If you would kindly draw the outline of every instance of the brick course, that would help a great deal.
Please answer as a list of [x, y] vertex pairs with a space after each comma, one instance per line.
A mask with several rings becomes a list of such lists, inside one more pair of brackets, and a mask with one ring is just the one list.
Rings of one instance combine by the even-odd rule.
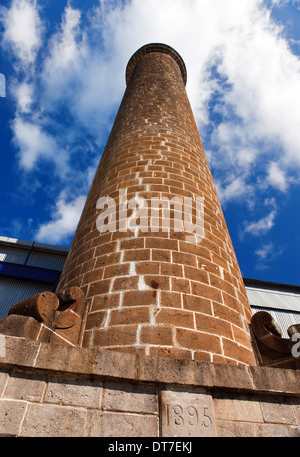
[[[128, 351], [130, 347], [140, 353], [214, 361], [216, 357], [222, 363], [255, 364], [249, 336], [248, 319], [251, 314], [239, 268], [185, 88], [186, 72], [182, 59], [174, 50], [164, 45], [149, 45], [137, 51], [129, 61], [126, 73], [127, 87], [88, 197], [57, 290], [76, 285], [86, 292], [88, 307], [84, 345], [91, 346], [99, 345]], [[122, 208], [122, 199], [119, 194], [120, 189], [127, 189], [127, 201], [134, 197], [146, 198], [149, 210], [148, 215], [137, 220], [141, 225], [138, 232], [129, 229], [123, 230], [124, 217], [116, 220], [116, 231], [101, 233], [97, 230], [96, 222], [102, 210], [97, 207], [98, 198], [108, 196], [115, 199], [116, 209]], [[174, 230], [175, 207], [171, 205], [170, 212], [165, 208], [155, 215], [150, 212], [151, 198], [192, 198], [191, 223], [196, 221], [195, 201], [197, 197], [204, 198], [204, 239], [199, 243], [187, 241], [185, 236], [193, 234], [192, 228], [179, 232]], [[162, 226], [170, 213], [170, 228]], [[134, 211], [132, 206], [127, 215], [134, 218]], [[146, 224], [152, 223], [153, 230], [147, 229]]]

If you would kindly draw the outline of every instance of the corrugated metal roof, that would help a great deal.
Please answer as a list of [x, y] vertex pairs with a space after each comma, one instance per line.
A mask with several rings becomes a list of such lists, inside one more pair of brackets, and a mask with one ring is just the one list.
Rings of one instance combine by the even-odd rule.
[[50, 270], [55, 270], [62, 271], [66, 258], [66, 256], [57, 254], [54, 254], [43, 252], [33, 250], [30, 255], [28, 260], [26, 264], [30, 266], [32, 266], [49, 269]]
[[32, 244], [32, 241], [30, 241], [18, 239], [7, 237], [0, 236], [0, 242], [1, 244], [10, 245], [16, 245], [30, 248]]
[[251, 306], [255, 306], [264, 307], [268, 309], [275, 309], [289, 311], [293, 311], [300, 312], [300, 293], [298, 292], [287, 291], [272, 289], [258, 288], [246, 286], [247, 295]]
[[0, 261], [5, 262], [16, 264], [24, 265], [26, 260], [26, 265], [49, 269], [54, 270], [62, 271], [66, 258], [67, 252], [62, 251], [59, 253], [56, 251], [52, 252], [48, 251], [42, 251], [34, 246], [32, 250], [28, 248], [23, 248], [15, 246], [7, 245], [0, 245]]
[[24, 264], [25, 261], [29, 252], [29, 250], [16, 247], [15, 247], [0, 245], [0, 261], [18, 264]]
[[12, 278], [4, 277], [0, 277], [0, 318], [5, 317], [12, 306], [22, 300], [33, 295], [47, 290], [52, 291], [53, 285], [52, 283], [44, 282], [35, 282], [31, 281]]
[[34, 248], [44, 252], [47, 251], [54, 253], [54, 252], [59, 254], [66, 255], [68, 254], [70, 248], [61, 246], [54, 245], [50, 245], [48, 244], [35, 242], [34, 244]]
[[47, 244], [43, 243], [35, 242], [24, 240], [7, 237], [0, 236], [0, 245], [5, 245], [19, 247], [24, 247], [28, 249], [30, 249], [34, 243], [35, 248], [44, 251], [57, 252], [55, 253], [67, 254], [70, 248], [61, 246]]

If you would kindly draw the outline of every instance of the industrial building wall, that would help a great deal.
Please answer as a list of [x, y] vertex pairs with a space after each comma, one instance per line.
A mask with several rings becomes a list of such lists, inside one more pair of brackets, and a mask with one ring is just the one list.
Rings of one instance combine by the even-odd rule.
[[12, 306], [22, 300], [32, 295], [45, 291], [54, 291], [66, 259], [68, 248], [61, 247], [4, 237], [0, 237], [0, 319], [5, 317]]
[[0, 277], [0, 319], [7, 316], [9, 309], [15, 304], [24, 299], [41, 292], [46, 291], [52, 291], [53, 287], [53, 284], [49, 282], [38, 282], [30, 281], [23, 279], [14, 278], [6, 277]]
[[68, 252], [66, 248], [59, 248], [63, 251], [58, 254], [56, 246], [53, 246], [53, 251], [50, 250], [51, 246], [49, 246], [48, 250], [42, 250], [39, 244], [26, 242], [27, 246], [26, 247], [25, 242], [15, 245], [4, 245], [0, 243], [0, 261], [2, 262], [25, 265], [53, 270], [61, 271], [65, 263], [67, 252]]

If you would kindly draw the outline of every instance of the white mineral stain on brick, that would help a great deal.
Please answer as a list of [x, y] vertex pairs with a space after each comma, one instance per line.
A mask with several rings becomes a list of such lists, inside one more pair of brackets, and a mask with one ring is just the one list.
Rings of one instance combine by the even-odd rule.
[[158, 288], [157, 292], [157, 296], [156, 294], [157, 300], [157, 308], [161, 308], [161, 292]]
[[135, 263], [136, 262], [132, 261], [131, 260], [130, 265], [129, 275], [135, 275], [136, 273]]
[[144, 184], [143, 183], [143, 177], [141, 177], [139, 176], [139, 172], [136, 172], [136, 179], [138, 179], [139, 186], [140, 185]]
[[[136, 226], [132, 227], [131, 224], [132, 219], [135, 224], [136, 220], [136, 213], [137, 215], [136, 209], [133, 209], [132, 215], [127, 218], [127, 228], [133, 232], [135, 239], [138, 235], [139, 231], [139, 225], [134, 225]], [[143, 200], [139, 200], [139, 192], [136, 192], [134, 198], [132, 199], [139, 203], [143, 203], [145, 201]]]
[[107, 312], [106, 319], [104, 324], [102, 328], [107, 328], [109, 327], [109, 323], [110, 319], [111, 309], [108, 309]]
[[114, 276], [111, 280], [110, 285], [109, 293], [112, 293], [113, 287], [114, 282], [116, 278]]
[[158, 311], [156, 307], [154, 306], [150, 306], [150, 325], [155, 325], [156, 323], [156, 315]]
[[221, 278], [224, 279], [224, 268], [223, 267], [219, 267], [220, 273]]
[[140, 338], [140, 334], [142, 326], [140, 323], [137, 327], [137, 340], [136, 338], [137, 344], [136, 342], [137, 346], [141, 346]]
[[138, 290], [151, 290], [151, 289], [145, 282], [144, 275], [140, 275], [139, 277], [138, 286]]

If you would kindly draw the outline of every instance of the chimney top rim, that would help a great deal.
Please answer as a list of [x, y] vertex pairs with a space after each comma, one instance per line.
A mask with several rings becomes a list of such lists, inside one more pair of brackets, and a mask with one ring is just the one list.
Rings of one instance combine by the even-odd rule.
[[170, 55], [177, 63], [180, 69], [184, 84], [186, 86], [187, 78], [187, 72], [185, 64], [182, 58], [177, 51], [168, 45], [161, 43], [151, 43], [143, 46], [136, 51], [129, 60], [126, 69], [126, 84], [128, 85], [132, 72], [138, 61], [145, 55], [154, 52], [158, 52]]

